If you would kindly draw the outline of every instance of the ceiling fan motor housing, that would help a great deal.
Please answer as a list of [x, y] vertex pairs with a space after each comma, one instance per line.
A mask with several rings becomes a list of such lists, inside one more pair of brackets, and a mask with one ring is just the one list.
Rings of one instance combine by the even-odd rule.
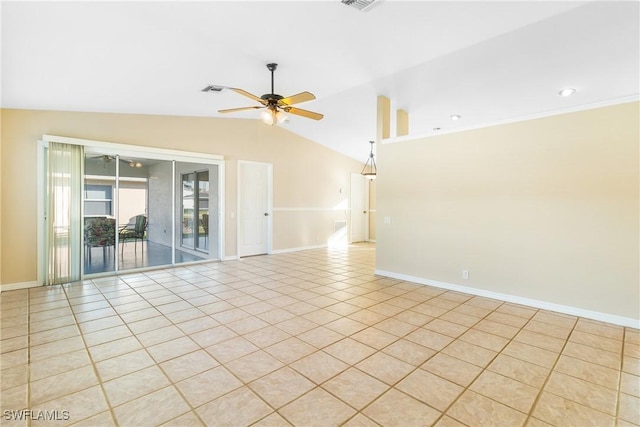
[[265, 94], [261, 96], [261, 99], [268, 101], [277, 101], [284, 98], [283, 96], [277, 94], [273, 94]]

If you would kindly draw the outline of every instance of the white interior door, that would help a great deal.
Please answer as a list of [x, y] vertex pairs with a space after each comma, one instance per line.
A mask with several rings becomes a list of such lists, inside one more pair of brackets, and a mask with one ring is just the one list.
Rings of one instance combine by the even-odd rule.
[[249, 256], [270, 253], [271, 220], [272, 164], [239, 161], [239, 184], [238, 191], [239, 209], [238, 250], [239, 256]]
[[350, 219], [351, 226], [350, 235], [350, 242], [356, 242], [367, 241], [369, 237], [368, 229], [369, 225], [369, 210], [368, 206], [369, 200], [368, 185], [368, 181], [363, 175], [357, 174], [352, 174], [351, 179], [351, 187], [350, 198], [351, 202]]

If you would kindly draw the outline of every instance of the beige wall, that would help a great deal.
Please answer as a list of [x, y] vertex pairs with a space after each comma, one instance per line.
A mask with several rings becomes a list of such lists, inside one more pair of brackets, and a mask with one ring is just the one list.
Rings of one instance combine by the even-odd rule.
[[[2, 253], [3, 253], [2, 249], [3, 245], [1, 244], [2, 240], [2, 207], [3, 193], [4, 192], [0, 191], [0, 286], [2, 282], [1, 277], [2, 279]], [[3, 178], [2, 179], [3, 173], [3, 163], [2, 159], [3, 159], [2, 153], [3, 149], [2, 138], [2, 121], [0, 116], [0, 189], [2, 188]]]
[[[2, 284], [2, 227], [2, 197], [3, 191], [0, 191], [0, 284]], [[0, 116], [0, 190], [2, 187], [2, 164], [4, 163], [2, 160], [2, 121]]]
[[347, 211], [330, 212], [325, 215], [317, 215], [318, 211], [331, 209], [343, 200], [340, 190], [349, 188], [351, 173], [359, 173], [362, 164], [278, 127], [267, 126], [258, 120], [65, 112], [4, 109], [2, 113], [1, 209], [1, 284], [12, 284], [36, 280], [36, 141], [46, 134], [153, 147], [224, 155], [226, 163], [226, 256], [236, 255], [236, 198], [237, 160], [248, 160], [272, 163], [274, 170], [274, 225], [273, 250], [293, 248], [326, 243], [333, 229], [333, 221], [336, 216], [346, 219]]
[[[629, 103], [615, 106], [561, 115], [460, 133], [378, 146], [379, 175], [377, 180], [377, 269], [389, 272], [551, 303], [640, 320], [639, 249], [639, 103]], [[462, 269], [469, 270], [469, 280], [462, 280]], [[391, 217], [392, 224], [382, 223], [385, 216]]]

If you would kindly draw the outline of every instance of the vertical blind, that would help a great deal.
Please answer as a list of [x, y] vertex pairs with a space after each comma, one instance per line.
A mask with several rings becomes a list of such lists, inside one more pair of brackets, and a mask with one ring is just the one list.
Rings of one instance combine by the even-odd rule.
[[82, 190], [84, 171], [84, 146], [49, 142], [48, 153], [47, 200], [46, 225], [47, 241], [46, 249], [47, 253], [46, 284], [60, 284], [79, 280], [81, 276], [82, 236]]

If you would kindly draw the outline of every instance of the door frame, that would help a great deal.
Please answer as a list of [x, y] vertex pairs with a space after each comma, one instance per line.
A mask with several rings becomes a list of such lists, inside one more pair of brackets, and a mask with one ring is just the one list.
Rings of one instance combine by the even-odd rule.
[[363, 237], [364, 237], [363, 242], [368, 242], [370, 238], [370, 232], [369, 234], [370, 226], [370, 180], [360, 174], [355, 174], [351, 174], [349, 201], [349, 243], [353, 243], [353, 221], [355, 213], [353, 207], [353, 182], [354, 178], [362, 179], [363, 185], [363, 190], [362, 199], [365, 217], [363, 221], [364, 232]]
[[[180, 241], [180, 246], [181, 250], [191, 251], [195, 254], [205, 254], [209, 255], [211, 252], [211, 247], [209, 246], [204, 250], [196, 247], [196, 243], [199, 238], [194, 237], [193, 247], [186, 246], [182, 243], [183, 239], [183, 234], [182, 227], [177, 227], [180, 229], [175, 238]], [[192, 174], [195, 176], [194, 183], [199, 183], [198, 174], [206, 171], [209, 175], [210, 169], [195, 169], [189, 172], [175, 172], [175, 176], [176, 182], [180, 184], [183, 182], [180, 178], [187, 174]], [[184, 190], [183, 185], [178, 185], [180, 188], [180, 195], [175, 199], [176, 205], [180, 205], [183, 206], [184, 200]], [[194, 222], [195, 220], [196, 214], [199, 210], [200, 202], [199, 196], [194, 196]], [[181, 224], [184, 219], [183, 215], [184, 215], [183, 209], [179, 209], [181, 218], [177, 222], [176, 224]], [[212, 182], [208, 177], [207, 182]], [[194, 189], [198, 187], [194, 185]], [[194, 190], [194, 194], [197, 192]]]
[[[48, 142], [56, 142], [86, 146], [91, 151], [99, 150], [102, 154], [117, 155], [125, 155], [135, 157], [146, 157], [151, 159], [172, 161], [172, 215], [175, 215], [176, 196], [175, 191], [175, 161], [218, 165], [218, 195], [219, 199], [218, 208], [218, 259], [222, 261], [225, 257], [225, 161], [223, 156], [219, 155], [125, 144], [44, 134], [37, 142], [37, 207], [36, 205], [38, 219], [37, 226], [37, 286], [43, 285], [45, 276], [44, 263], [46, 243], [46, 234], [44, 230], [45, 207], [44, 203], [46, 175], [45, 147], [48, 147]], [[172, 225], [172, 247], [176, 248], [175, 233], [175, 219]], [[93, 274], [92, 277], [105, 276], [116, 274], [115, 272]], [[165, 267], [152, 267], [136, 269], [135, 271], [152, 270]], [[175, 259], [175, 253], [173, 250], [171, 266], [176, 266]], [[84, 278], [84, 271], [80, 272]]]
[[267, 211], [268, 211], [266, 236], [267, 250], [266, 254], [272, 254], [273, 250], [272, 244], [273, 234], [273, 165], [272, 163], [243, 160], [238, 160], [237, 172], [237, 176], [236, 225], [236, 259], [241, 259], [240, 251], [242, 214], [241, 213], [241, 198], [243, 187], [241, 169], [243, 165], [250, 164], [254, 164], [265, 165], [267, 168]]

